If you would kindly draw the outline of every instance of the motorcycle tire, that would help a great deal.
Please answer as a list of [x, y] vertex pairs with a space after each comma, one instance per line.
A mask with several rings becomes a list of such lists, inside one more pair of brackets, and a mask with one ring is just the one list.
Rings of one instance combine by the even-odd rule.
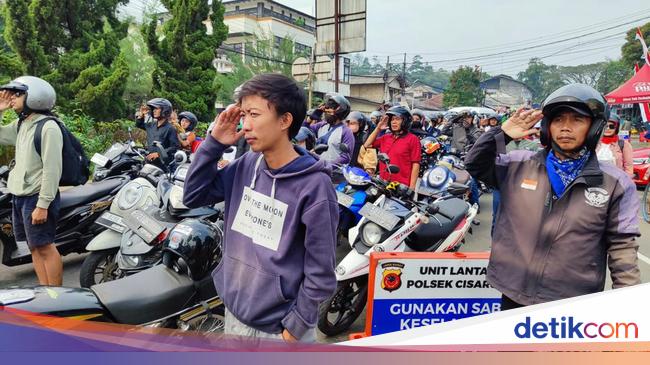
[[643, 192], [643, 198], [641, 199], [641, 203], [642, 207], [641, 208], [643, 211], [643, 219], [647, 222], [645, 223], [650, 223], [650, 182], [649, 184], [645, 186], [645, 190]]
[[[349, 279], [338, 283], [336, 290], [332, 297], [321, 305], [319, 311], [318, 327], [321, 332], [328, 336], [333, 336], [338, 335], [348, 330], [361, 314], [365, 307], [367, 300], [368, 280], [368, 276], [366, 275], [360, 277]], [[337, 314], [335, 321], [332, 323], [329, 317], [330, 314]]]
[[[116, 255], [120, 247], [115, 248], [91, 252], [85, 259], [82, 264], [80, 271], [80, 276], [79, 280], [81, 288], [89, 288], [93, 285], [118, 279], [123, 276], [119, 272], [116, 260]], [[101, 274], [101, 278], [98, 283], [96, 276]], [[109, 272], [106, 271], [108, 267]]]

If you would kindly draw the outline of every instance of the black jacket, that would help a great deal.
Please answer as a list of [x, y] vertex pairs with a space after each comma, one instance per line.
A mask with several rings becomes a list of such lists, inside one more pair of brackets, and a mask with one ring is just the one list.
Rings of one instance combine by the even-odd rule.
[[157, 152], [157, 149], [155, 148], [153, 143], [156, 141], [160, 142], [165, 150], [168, 156], [164, 162], [167, 163], [172, 162], [174, 153], [181, 147], [176, 129], [168, 122], [166, 122], [158, 128], [157, 121], [154, 119], [150, 119], [152, 120], [146, 123], [144, 118], [140, 119], [136, 119], [136, 127], [145, 130], [147, 134], [147, 148], [149, 152]]

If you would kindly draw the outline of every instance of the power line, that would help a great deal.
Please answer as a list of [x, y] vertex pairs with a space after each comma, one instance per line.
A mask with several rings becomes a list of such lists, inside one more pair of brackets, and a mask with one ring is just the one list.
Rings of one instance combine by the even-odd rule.
[[263, 56], [249, 53], [244, 51], [238, 51], [234, 49], [229, 49], [224, 47], [224, 45], [221, 45], [217, 48], [227, 51], [240, 54], [241, 55], [245, 55], [254, 58], [262, 59], [268, 61], [275, 62], [287, 65], [293, 65], [293, 63], [287, 62], [283, 60], [276, 59]]
[[616, 21], [622, 20], [633, 16], [637, 16], [649, 12], [650, 8], [644, 9], [628, 14], [596, 23], [586, 26], [565, 31], [546, 35], [510, 43], [479, 48], [455, 51], [447, 52], [416, 52], [420, 55], [435, 55], [454, 54], [473, 53], [475, 52], [493, 49], [506, 48], [521, 44], [531, 43], [538, 40], [557, 37], [558, 36], [579, 32], [593, 28]]

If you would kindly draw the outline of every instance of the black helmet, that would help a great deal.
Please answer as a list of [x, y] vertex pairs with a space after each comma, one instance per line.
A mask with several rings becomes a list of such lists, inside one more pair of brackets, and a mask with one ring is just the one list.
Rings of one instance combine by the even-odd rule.
[[583, 84], [571, 84], [562, 87], [550, 94], [544, 101], [542, 105], [542, 110], [544, 117], [541, 123], [541, 131], [540, 138], [542, 145], [547, 146], [547, 150], [551, 148], [552, 142], [549, 129], [549, 125], [552, 119], [559, 110], [559, 108], [568, 108], [579, 113], [590, 116], [592, 120], [585, 144], [589, 151], [595, 151], [597, 145], [601, 138], [609, 116], [609, 107], [604, 97], [596, 90], [590, 86]]
[[327, 93], [323, 102], [325, 106], [336, 110], [335, 115], [339, 120], [345, 120], [349, 114], [351, 110], [351, 105], [347, 99], [343, 95], [336, 93]]
[[363, 133], [365, 129], [367, 124], [370, 122], [368, 117], [364, 114], [360, 112], [356, 111], [352, 111], [346, 119], [346, 120], [350, 120], [353, 119], [358, 121], [359, 125], [359, 132], [357, 133]]
[[179, 123], [184, 118], [190, 121], [190, 126], [185, 130], [188, 132], [194, 130], [198, 122], [198, 120], [194, 113], [188, 111], [184, 111], [179, 114], [178, 117]]
[[172, 105], [170, 101], [166, 99], [162, 98], [155, 98], [147, 101], [147, 106], [151, 108], [150, 112], [150, 116], [154, 117], [153, 116], [153, 109], [161, 109], [161, 117], [166, 118], [170, 118], [172, 111]]
[[391, 115], [400, 116], [403, 120], [401, 127], [402, 131], [407, 131], [409, 130], [411, 125], [412, 119], [411, 113], [405, 107], [401, 106], [394, 106], [389, 109], [386, 112], [387, 115]]
[[[171, 231], [164, 242], [163, 249], [166, 263], [176, 262], [179, 268], [187, 270], [190, 277], [196, 281], [205, 278], [216, 266], [222, 258], [222, 240], [223, 236], [222, 229], [215, 224], [205, 219], [188, 218], [178, 223]], [[171, 260], [167, 259], [171, 256]]]

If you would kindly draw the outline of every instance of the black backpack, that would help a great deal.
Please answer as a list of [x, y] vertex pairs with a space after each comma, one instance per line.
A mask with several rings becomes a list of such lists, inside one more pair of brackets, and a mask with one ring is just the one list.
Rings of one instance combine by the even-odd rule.
[[56, 117], [48, 116], [38, 121], [34, 137], [34, 142], [37, 153], [41, 156], [41, 147], [42, 129], [45, 123], [49, 120], [55, 121], [61, 130], [63, 140], [62, 157], [62, 173], [59, 186], [73, 186], [85, 184], [88, 180], [90, 175], [89, 162], [84, 152], [82, 145], [74, 135]]

